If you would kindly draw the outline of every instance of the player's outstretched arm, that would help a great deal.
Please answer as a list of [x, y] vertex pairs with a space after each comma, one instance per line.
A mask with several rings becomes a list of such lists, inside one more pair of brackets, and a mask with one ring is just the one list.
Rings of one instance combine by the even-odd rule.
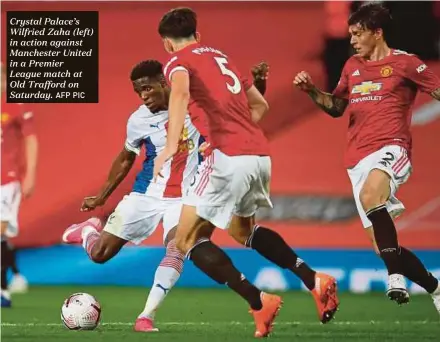
[[125, 147], [119, 154], [113, 162], [107, 180], [101, 189], [96, 199], [99, 205], [104, 204], [109, 197], [117, 187], [127, 175], [131, 169], [133, 165], [136, 158], [136, 155], [133, 151], [128, 151]]
[[310, 76], [307, 72], [303, 71], [297, 74], [293, 82], [296, 87], [305, 92], [311, 97], [315, 104], [328, 114], [335, 118], [342, 116], [349, 102], [346, 99], [340, 98], [332, 94], [324, 92], [318, 89], [314, 84]]

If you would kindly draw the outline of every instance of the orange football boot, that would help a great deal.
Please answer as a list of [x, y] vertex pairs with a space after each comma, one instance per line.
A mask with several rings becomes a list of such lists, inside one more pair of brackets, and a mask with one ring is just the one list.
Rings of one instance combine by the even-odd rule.
[[253, 316], [256, 326], [256, 330], [254, 336], [258, 338], [267, 337], [271, 332], [273, 327], [273, 323], [281, 308], [283, 303], [281, 297], [271, 294], [261, 292], [262, 309], [258, 310], [250, 310], [250, 312]]
[[337, 286], [336, 279], [329, 275], [322, 273], [315, 273], [315, 288], [311, 292], [315, 300], [317, 306], [318, 314], [320, 320], [323, 324], [327, 323], [334, 318], [335, 313], [338, 309], [339, 304], [339, 300], [337, 296]]

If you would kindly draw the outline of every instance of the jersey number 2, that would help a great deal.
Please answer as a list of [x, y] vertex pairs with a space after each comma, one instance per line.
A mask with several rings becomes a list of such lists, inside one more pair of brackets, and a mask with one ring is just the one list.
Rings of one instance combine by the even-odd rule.
[[235, 73], [227, 68], [226, 66], [228, 62], [227, 58], [221, 57], [214, 57], [214, 58], [220, 69], [222, 74], [231, 77], [233, 81], [233, 85], [226, 83], [227, 88], [231, 93], [236, 94], [240, 93], [240, 92], [242, 88], [241, 83], [239, 79]]

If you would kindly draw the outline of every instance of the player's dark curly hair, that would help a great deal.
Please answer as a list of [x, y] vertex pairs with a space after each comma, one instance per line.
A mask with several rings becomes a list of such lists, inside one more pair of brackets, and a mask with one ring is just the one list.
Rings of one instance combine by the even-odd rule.
[[183, 7], [179, 7], [171, 10], [164, 15], [161, 20], [159, 24], [158, 31], [161, 37], [166, 38], [172, 38], [177, 39], [195, 37], [196, 32], [197, 28], [197, 15], [192, 9]]
[[141, 62], [134, 66], [131, 72], [130, 77], [131, 81], [134, 81], [141, 78], [146, 77], [157, 77], [159, 78], [163, 76], [162, 65], [159, 61], [155, 60], [147, 60]]
[[359, 24], [363, 28], [369, 30], [374, 31], [378, 29], [382, 29], [385, 39], [391, 28], [392, 21], [392, 17], [389, 10], [381, 4], [377, 3], [368, 3], [359, 7], [355, 12], [351, 14], [348, 20], [348, 25], [354, 25]]

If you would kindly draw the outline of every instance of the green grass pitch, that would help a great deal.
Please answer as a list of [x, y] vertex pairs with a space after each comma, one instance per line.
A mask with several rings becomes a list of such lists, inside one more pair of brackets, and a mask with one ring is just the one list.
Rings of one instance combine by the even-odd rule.
[[[72, 341], [96, 341], [117, 342], [152, 341], [198, 342], [255, 341], [253, 337], [254, 326], [246, 304], [231, 291], [226, 290], [188, 289], [173, 289], [156, 316], [156, 322], [160, 332], [147, 334], [133, 332], [133, 323], [139, 312], [143, 309], [148, 290], [141, 288], [119, 287], [73, 287], [61, 286], [59, 287], [31, 287], [29, 294], [13, 295], [13, 308], [1, 310], [1, 333], [3, 341], [29, 342]], [[335, 320], [325, 326], [318, 322], [313, 299], [307, 292], [287, 292], [282, 294], [284, 305], [277, 320], [270, 341], [296, 341], [300, 342], [313, 341], [397, 341], [401, 342], [440, 341], [440, 318], [433, 305], [429, 295], [412, 295], [410, 304], [400, 307], [387, 299], [383, 293], [359, 295], [346, 293], [340, 295], [341, 305]], [[100, 326], [94, 331], [70, 331], [63, 327], [60, 318], [60, 309], [64, 299], [74, 292], [86, 292], [95, 296], [102, 304], [102, 318]]]

